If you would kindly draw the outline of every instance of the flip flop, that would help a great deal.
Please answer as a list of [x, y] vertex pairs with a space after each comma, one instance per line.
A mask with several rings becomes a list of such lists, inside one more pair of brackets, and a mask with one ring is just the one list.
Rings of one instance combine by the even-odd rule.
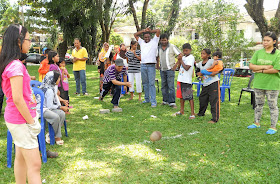
[[184, 115], [179, 111], [175, 113], [171, 116], [177, 116]]
[[195, 119], [195, 115], [192, 115], [188, 118], [191, 119]]
[[48, 150], [46, 153], [47, 153], [47, 158], [57, 158], [58, 157], [58, 153], [56, 152], [52, 152]]
[[63, 145], [64, 143], [64, 141], [62, 140], [56, 141], [56, 144], [59, 145]]
[[266, 134], [270, 134], [271, 135], [276, 133], [278, 131], [272, 128], [268, 128], [270, 129], [266, 132]]
[[260, 125], [256, 125], [254, 122], [253, 124], [248, 126], [247, 128], [249, 129], [260, 128]]
[[49, 133], [47, 133], [45, 137], [45, 139], [46, 143], [50, 144], [50, 140]]

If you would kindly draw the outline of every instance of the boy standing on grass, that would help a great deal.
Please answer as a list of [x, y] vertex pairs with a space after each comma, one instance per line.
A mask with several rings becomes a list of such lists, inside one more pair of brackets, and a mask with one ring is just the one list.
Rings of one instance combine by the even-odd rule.
[[178, 62], [177, 62], [180, 66], [180, 68], [177, 81], [177, 95], [176, 93], [177, 98], [180, 98], [180, 111], [174, 114], [175, 116], [184, 114], [184, 104], [186, 100], [188, 100], [190, 104], [191, 112], [189, 119], [193, 119], [195, 118], [194, 107], [193, 95], [192, 86], [192, 78], [194, 65], [195, 59], [193, 55], [191, 55], [191, 50], [192, 52], [191, 46], [188, 42], [183, 45], [183, 54], [181, 53], [178, 57]]

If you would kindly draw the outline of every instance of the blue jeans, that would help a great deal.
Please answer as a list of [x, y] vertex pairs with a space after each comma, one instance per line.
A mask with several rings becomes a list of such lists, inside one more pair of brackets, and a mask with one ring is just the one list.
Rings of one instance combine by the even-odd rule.
[[174, 85], [175, 71], [171, 70], [166, 70], [168, 71], [160, 71], [161, 79], [161, 85], [162, 85], [161, 89], [163, 98], [163, 102], [171, 103], [175, 103], [175, 89]]
[[78, 93], [79, 95], [80, 91], [80, 82], [82, 86], [82, 92], [83, 94], [86, 93], [86, 74], [85, 70], [81, 70], [79, 71], [73, 71], [74, 77], [75, 77], [76, 85], [76, 93]]
[[141, 70], [142, 84], [144, 89], [145, 95], [145, 101], [147, 102], [151, 102], [152, 105], [156, 105], [157, 104], [156, 97], [155, 79], [156, 74], [155, 65], [156, 64], [142, 64], [141, 66]]

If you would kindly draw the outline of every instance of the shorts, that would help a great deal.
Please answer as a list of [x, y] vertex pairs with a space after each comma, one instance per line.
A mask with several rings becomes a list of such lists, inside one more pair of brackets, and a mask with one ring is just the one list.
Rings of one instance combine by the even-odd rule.
[[184, 100], [191, 100], [193, 99], [193, 95], [192, 84], [185, 83], [179, 82], [177, 80], [177, 90], [176, 97]]
[[38, 147], [38, 141], [37, 136], [33, 136], [27, 124], [26, 123], [22, 124], [14, 124], [6, 122], [6, 125], [9, 130], [11, 134], [15, 145], [21, 148], [28, 149], [33, 149]]

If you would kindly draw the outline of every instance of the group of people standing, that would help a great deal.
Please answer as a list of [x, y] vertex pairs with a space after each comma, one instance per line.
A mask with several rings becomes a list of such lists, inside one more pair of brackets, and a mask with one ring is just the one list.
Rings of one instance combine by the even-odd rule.
[[[152, 108], [157, 106], [155, 82], [156, 76], [156, 69], [160, 70], [161, 81], [162, 101], [161, 105], [168, 105], [173, 108], [177, 108], [176, 103], [176, 95], [180, 100], [180, 111], [173, 115], [180, 115], [184, 114], [184, 103], [187, 99], [190, 103], [191, 111], [190, 120], [195, 118], [192, 90], [192, 79], [194, 68], [197, 66], [202, 71], [217, 64], [211, 58], [211, 51], [208, 49], [204, 49], [201, 54], [203, 61], [196, 64], [195, 59], [191, 53], [191, 45], [187, 43], [182, 46], [183, 53], [174, 45], [169, 42], [169, 38], [167, 34], [161, 34], [159, 29], [153, 30], [147, 28], [134, 34], [136, 41], [131, 42], [130, 50], [127, 51], [123, 43], [120, 47], [115, 47], [115, 57], [110, 57], [109, 43], [104, 43], [103, 49], [99, 55], [99, 67], [100, 77], [102, 82], [100, 86], [101, 90], [100, 97], [101, 101], [109, 91], [112, 90], [113, 98], [111, 102], [115, 108], [119, 108], [119, 100], [121, 96], [121, 85], [128, 86], [131, 94], [129, 100], [133, 99], [134, 85], [134, 79], [136, 79], [136, 92], [139, 93], [139, 102], [141, 99], [142, 85], [145, 93], [144, 99], [141, 103], [150, 103]], [[215, 75], [224, 69], [223, 67], [205, 75], [198, 71], [197, 75], [204, 76], [205, 83], [200, 97], [200, 109], [198, 115], [203, 117], [209, 103], [210, 101], [212, 117], [210, 123], [216, 123], [219, 119], [219, 111], [220, 107], [219, 94], [219, 78]], [[179, 71], [177, 86], [177, 96], [174, 84], [175, 76], [175, 72], [178, 67]], [[106, 70], [105, 63], [111, 65]], [[140, 50], [137, 50], [137, 42], [140, 46]], [[153, 38], [150, 37], [153, 32], [155, 34]], [[143, 35], [143, 39], [139, 36]], [[119, 52], [125, 52], [122, 54]], [[178, 60], [176, 63], [176, 57]]]
[[[211, 106], [212, 119], [208, 123], [217, 123], [220, 115], [220, 91], [218, 74], [222, 69], [222, 54], [218, 51], [212, 55], [214, 59], [211, 59], [211, 51], [207, 48], [201, 51], [202, 62], [196, 63], [191, 53], [191, 45], [187, 43], [182, 46], [182, 53], [173, 45], [168, 42], [168, 36], [164, 34], [160, 35], [160, 30], [147, 28], [134, 34], [139, 44], [141, 49], [137, 51], [137, 41], [131, 42], [131, 49], [127, 52], [123, 44], [114, 57], [114, 64], [104, 63], [104, 68], [99, 67], [103, 82], [101, 86], [100, 101], [111, 90], [113, 94], [112, 104], [118, 108], [122, 85], [129, 87], [133, 94], [132, 78], [136, 77], [136, 90], [139, 94], [139, 100], [141, 100], [141, 86], [138, 82], [142, 79], [145, 95], [144, 103], [151, 103], [151, 107], [157, 107], [155, 83], [156, 68], [160, 69], [161, 74], [163, 99], [162, 105], [167, 105], [176, 109], [174, 84], [175, 70], [179, 67], [176, 96], [180, 99], [180, 111], [174, 115], [184, 115], [184, 103], [186, 99], [190, 102], [191, 112], [189, 119], [193, 119], [197, 116], [204, 116], [209, 102]], [[12, 135], [16, 150], [15, 154], [14, 171], [16, 183], [24, 183], [28, 179], [28, 183], [42, 183], [40, 174], [41, 162], [37, 137], [41, 130], [36, 107], [40, 101], [34, 95], [30, 86], [31, 77], [20, 59], [22, 55], [28, 52], [31, 44], [30, 36], [26, 28], [16, 23], [8, 27], [3, 36], [2, 48], [0, 52], [0, 80], [2, 89], [7, 98], [4, 117], [6, 125]], [[250, 62], [250, 69], [255, 72], [254, 86], [256, 97], [255, 120], [247, 129], [260, 128], [260, 122], [266, 95], [270, 109], [271, 121], [271, 126], [266, 133], [273, 134], [277, 133], [276, 125], [278, 121], [278, 108], [277, 103], [280, 86], [280, 52], [276, 47], [278, 42], [275, 33], [267, 32], [263, 39], [264, 49], [255, 52]], [[66, 113], [70, 108], [67, 100], [60, 97], [59, 89], [67, 90], [61, 81], [69, 77], [62, 60], [60, 60], [57, 53], [49, 50], [46, 62], [41, 64], [47, 67], [46, 73], [41, 73], [42, 84], [41, 88], [45, 95], [44, 108], [49, 111], [44, 111], [44, 116], [49, 122], [53, 122], [57, 145], [63, 145], [60, 129]], [[82, 91], [84, 95], [88, 95], [86, 90], [85, 63], [88, 57], [86, 50], [82, 47], [79, 39], [74, 40], [75, 49], [72, 54], [73, 58], [73, 68], [76, 84], [76, 94], [80, 94], [80, 81], [82, 84]], [[202, 91], [199, 97], [199, 113], [195, 115], [194, 110], [192, 83], [192, 77], [195, 66], [197, 67], [196, 74], [203, 78], [203, 84]], [[104, 44], [104, 53], [100, 55], [100, 61], [105, 62], [111, 55], [107, 56], [108, 45]], [[152, 39], [150, 33], [156, 33]], [[55, 115], [58, 120], [53, 120]], [[139, 38], [143, 33], [143, 39]], [[178, 61], [174, 62], [176, 56]]]

